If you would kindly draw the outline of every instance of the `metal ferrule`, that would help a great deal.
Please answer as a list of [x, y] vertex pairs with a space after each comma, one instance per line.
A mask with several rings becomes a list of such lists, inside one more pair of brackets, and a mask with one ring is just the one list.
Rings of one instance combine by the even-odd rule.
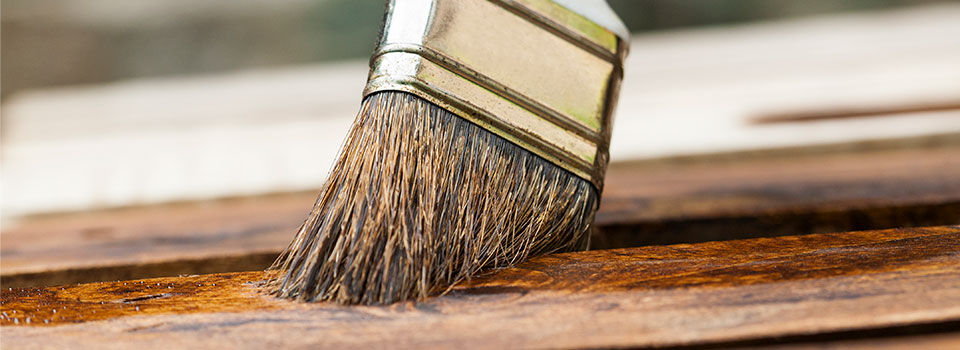
[[548, 0], [392, 0], [389, 4], [379, 45], [373, 57], [364, 96], [380, 91], [397, 90], [412, 93], [484, 128], [591, 182], [601, 192], [607, 163], [612, 117], [622, 77], [622, 64], [627, 51], [626, 41], [605, 28], [566, 8]]

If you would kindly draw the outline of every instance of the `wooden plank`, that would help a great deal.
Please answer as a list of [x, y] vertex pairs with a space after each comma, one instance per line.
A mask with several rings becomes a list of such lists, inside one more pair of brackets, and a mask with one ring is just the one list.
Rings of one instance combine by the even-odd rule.
[[651, 347], [718, 344], [792, 336], [800, 337], [834, 332], [960, 321], [960, 227], [932, 227], [783, 237], [557, 254], [533, 259], [514, 268], [500, 270], [459, 286], [449, 294], [419, 303], [350, 307], [282, 301], [258, 294], [262, 271], [0, 291], [2, 347], [71, 348], [197, 347], [210, 348], [317, 347], [478, 348], [529, 347]]
[[314, 193], [296, 194], [234, 199], [215, 202], [184, 203], [42, 217], [25, 222], [18, 228], [0, 233], [4, 243], [0, 253], [0, 269], [4, 286], [50, 285], [83, 282], [141, 278], [262, 269], [269, 265], [281, 249], [287, 244], [313, 202]]
[[741, 347], [757, 350], [764, 349], [799, 350], [884, 350], [914, 349], [937, 350], [953, 350], [960, 349], [960, 331], [956, 331], [957, 325], [950, 324], [954, 329], [940, 333], [909, 336], [893, 336], [881, 334], [877, 334], [872, 338], [868, 338], [836, 340], [825, 340], [794, 343], [784, 342], [774, 345], [748, 346]]
[[[606, 189], [597, 219], [599, 230], [593, 241], [595, 249], [797, 234], [926, 225], [960, 224], [960, 157], [960, 137], [938, 139], [934, 146], [833, 153], [809, 150], [804, 153], [773, 153], [613, 164], [609, 170]], [[5, 287], [46, 285], [263, 269], [289, 241], [316, 196], [310, 192], [206, 202], [185, 203], [37, 217], [22, 221], [18, 228], [3, 228], [0, 267]]]
[[596, 218], [601, 234], [595, 236], [594, 248], [609, 248], [810, 233], [816, 233], [912, 226], [960, 224], [960, 140], [956, 135], [937, 139], [930, 145], [900, 145], [907, 148], [885, 148], [884, 143], [862, 145], [867, 151], [841, 151], [824, 148], [793, 149], [692, 158], [615, 164], [609, 170], [602, 204]]

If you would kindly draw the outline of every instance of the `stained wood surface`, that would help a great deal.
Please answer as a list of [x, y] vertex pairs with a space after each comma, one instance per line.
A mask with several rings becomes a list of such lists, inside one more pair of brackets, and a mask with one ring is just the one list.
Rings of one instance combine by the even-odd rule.
[[796, 343], [785, 343], [773, 345], [753, 346], [745, 346], [741, 348], [758, 350], [765, 349], [796, 350], [890, 350], [913, 349], [936, 350], [953, 350], [960, 349], [960, 330], [955, 329], [951, 332], [911, 336], [885, 336], [879, 333], [873, 338], [864, 338], [849, 340], [826, 340]]
[[596, 219], [601, 231], [592, 244], [597, 248], [610, 248], [811, 233], [817, 233], [913, 226], [960, 224], [960, 139], [958, 135], [939, 138], [906, 140], [901, 144], [879, 143], [859, 145], [868, 151], [844, 151], [828, 148], [788, 149], [781, 152], [768, 151], [707, 158], [653, 162], [622, 163], [612, 167], [608, 173], [602, 203]]
[[738, 344], [791, 337], [917, 325], [956, 324], [960, 319], [960, 227], [952, 226], [796, 236], [568, 253], [546, 256], [463, 283], [448, 294], [419, 303], [354, 307], [281, 301], [258, 293], [262, 272], [218, 274], [0, 291], [2, 347], [61, 348], [65, 346], [109, 349], [172, 347], [234, 348], [367, 347], [419, 348], [588, 347], [646, 347]]
[[[928, 225], [960, 224], [960, 156], [960, 138], [954, 136], [917, 142], [929, 142], [904, 148], [873, 145], [879, 150], [839, 152], [815, 149], [802, 152], [718, 156], [702, 159], [677, 159], [652, 162], [613, 164], [608, 172], [606, 188], [597, 218], [598, 231], [593, 240], [595, 249], [785, 235]], [[264, 269], [290, 240], [316, 195], [312, 192], [204, 202], [139, 207], [72, 214], [50, 215], [25, 220], [17, 227], [0, 232], [4, 244], [0, 250], [0, 275], [4, 287], [45, 285]]]
[[960, 331], [948, 333], [916, 336], [888, 337], [880, 335], [872, 339], [840, 340], [822, 341], [794, 344], [783, 344], [759, 346], [745, 346], [742, 348], [758, 350], [765, 349], [798, 350], [890, 350], [913, 349], [936, 350], [953, 350], [960, 349]]
[[89, 281], [99, 281], [262, 269], [269, 265], [278, 253], [291, 239], [313, 201], [313, 193], [293, 194], [221, 201], [208, 203], [185, 203], [41, 217], [25, 222], [18, 228], [0, 233], [3, 243], [0, 253], [0, 269], [3, 286], [51, 285]]

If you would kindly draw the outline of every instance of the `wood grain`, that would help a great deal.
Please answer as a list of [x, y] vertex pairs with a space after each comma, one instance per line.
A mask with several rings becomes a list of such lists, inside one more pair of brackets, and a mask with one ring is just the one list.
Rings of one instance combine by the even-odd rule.
[[281, 301], [258, 296], [258, 283], [266, 278], [264, 272], [249, 272], [171, 277], [124, 281], [91, 283], [57, 287], [18, 289], [6, 289], [0, 298], [0, 304], [3, 312], [0, 316], [0, 325], [54, 325], [102, 320], [125, 316], [179, 313], [244, 311], [270, 308]]
[[210, 202], [182, 203], [40, 217], [25, 221], [17, 228], [0, 233], [3, 243], [0, 253], [3, 285], [7, 287], [49, 285], [96, 281], [102, 281], [263, 269], [272, 262], [280, 250], [288, 244], [313, 202], [315, 193], [294, 194], [232, 199]]
[[690, 244], [590, 251], [546, 256], [534, 259], [517, 267], [498, 271], [493, 275], [473, 279], [461, 292], [491, 290], [548, 290], [572, 292], [610, 292], [640, 289], [665, 289], [701, 286], [737, 286], [848, 275], [860, 275], [878, 272], [918, 269], [949, 264], [942, 257], [960, 258], [960, 231], [955, 227], [935, 227], [877, 231], [864, 231]]
[[884, 149], [882, 144], [863, 144], [864, 148], [881, 147], [875, 150], [846, 152], [821, 148], [797, 149], [706, 158], [680, 159], [669, 161], [619, 164], [608, 172], [603, 200], [596, 219], [600, 230], [593, 243], [594, 248], [611, 248], [658, 244], [684, 243], [783, 235], [877, 229], [897, 227], [960, 224], [960, 156], [960, 138], [951, 136], [935, 140], [933, 144], [905, 145], [905, 149]]
[[[863, 145], [871, 151], [802, 150], [613, 164], [608, 172], [606, 189], [597, 218], [598, 231], [593, 240], [595, 249], [783, 235], [960, 223], [960, 137], [947, 137], [891, 149], [881, 145]], [[72, 214], [49, 215], [25, 220], [17, 227], [1, 232], [0, 265], [4, 287], [33, 286], [264, 269], [290, 240], [314, 199], [313, 191], [293, 194], [139, 207]]]
[[420, 303], [354, 307], [286, 302], [258, 294], [256, 282], [264, 278], [263, 273], [253, 272], [100, 283], [59, 287], [4, 290], [0, 293], [4, 347], [56, 348], [65, 346], [86, 348], [179, 347], [229, 348], [298, 347], [494, 348], [511, 347], [646, 347], [706, 345], [910, 325], [960, 321], [960, 227], [922, 228], [812, 235], [557, 254], [531, 260], [514, 268], [501, 270], [463, 284], [446, 295]]
[[886, 350], [913, 349], [936, 350], [953, 350], [960, 349], [960, 330], [941, 334], [910, 336], [887, 337], [880, 335], [873, 339], [821, 341], [804, 343], [782, 344], [763, 346], [752, 346], [748, 348], [757, 350], [765, 349], [800, 350]]

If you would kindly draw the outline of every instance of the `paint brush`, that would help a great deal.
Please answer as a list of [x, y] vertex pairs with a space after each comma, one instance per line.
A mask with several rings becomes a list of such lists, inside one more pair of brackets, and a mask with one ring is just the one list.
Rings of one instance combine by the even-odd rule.
[[586, 249], [603, 185], [612, 121], [627, 50], [626, 30], [604, 1], [494, 0], [389, 0], [378, 46], [373, 55], [360, 110], [315, 205], [290, 245], [272, 266], [278, 276], [269, 284], [275, 296], [306, 301], [334, 301], [346, 304], [385, 304], [439, 294], [484, 269], [507, 267], [533, 256], [555, 252]]

